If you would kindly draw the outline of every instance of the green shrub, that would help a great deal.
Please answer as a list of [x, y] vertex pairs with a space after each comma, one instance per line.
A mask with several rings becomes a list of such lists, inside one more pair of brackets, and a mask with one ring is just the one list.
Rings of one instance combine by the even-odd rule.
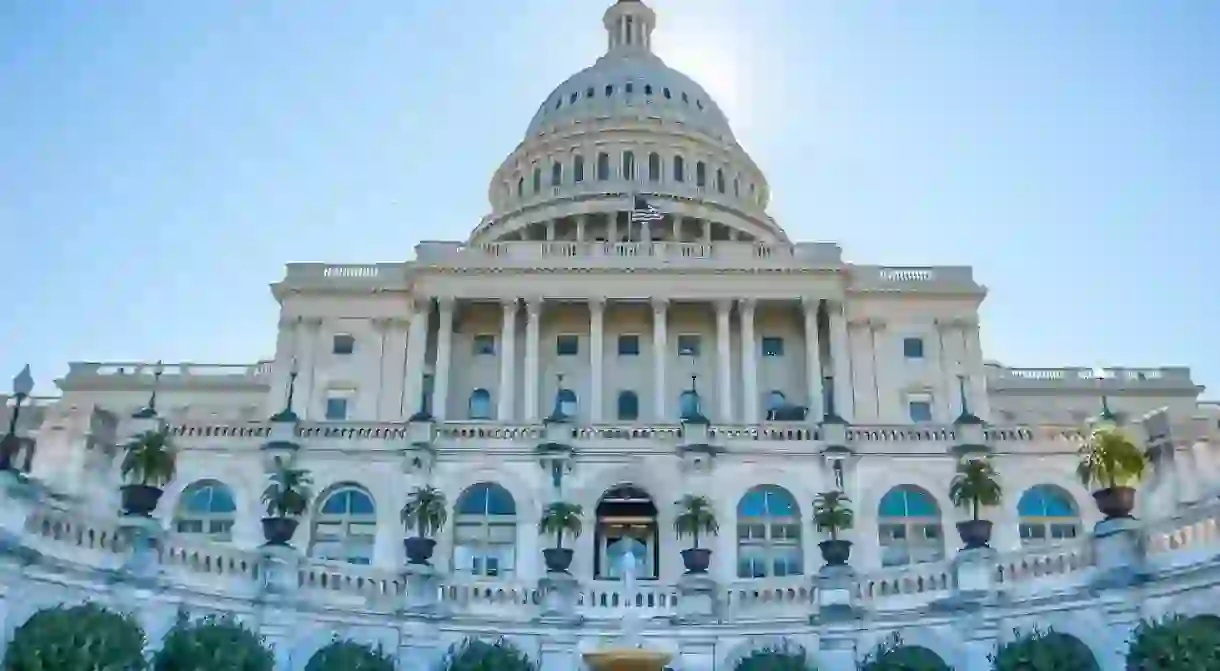
[[1174, 614], [1159, 621], [1144, 621], [1137, 626], [1127, 654], [1127, 671], [1210, 671], [1220, 668], [1220, 621], [1213, 618], [1189, 618]]
[[452, 645], [447, 652], [441, 668], [445, 671], [538, 671], [538, 665], [517, 647], [504, 638], [492, 643], [476, 639], [466, 638], [462, 643]]
[[312, 656], [306, 666], [305, 671], [395, 671], [395, 664], [393, 657], [385, 653], [380, 645], [376, 647], [348, 640], [340, 640], [336, 637], [332, 642], [319, 650]]
[[938, 655], [925, 648], [914, 646], [906, 646], [899, 632], [895, 632], [876, 646], [859, 665], [859, 671], [953, 671]]
[[995, 671], [1096, 671], [1098, 667], [1096, 660], [1088, 647], [1075, 638], [1050, 629], [1042, 630], [1035, 627], [1027, 632], [1015, 631], [1016, 637], [1011, 641], [1000, 646], [995, 654], [989, 657]]
[[786, 641], [779, 645], [763, 647], [752, 651], [735, 665], [734, 671], [816, 671], [816, 666], [810, 661], [804, 648]]
[[272, 651], [266, 646], [262, 637], [246, 628], [231, 615], [219, 616], [209, 615], [192, 621], [185, 611], [179, 611], [177, 622], [166, 636], [162, 647], [153, 658], [153, 671], [274, 671], [275, 663]]
[[119, 614], [93, 603], [70, 607], [57, 606], [38, 611], [16, 630], [5, 652], [4, 671], [140, 671], [146, 668], [144, 653], [146, 639], [143, 630], [132, 616]]

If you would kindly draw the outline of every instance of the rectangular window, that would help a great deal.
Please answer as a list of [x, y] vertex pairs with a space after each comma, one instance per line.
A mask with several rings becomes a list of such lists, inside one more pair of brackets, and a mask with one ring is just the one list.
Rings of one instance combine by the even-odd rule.
[[325, 418], [329, 421], [343, 421], [347, 419], [348, 413], [349, 397], [346, 395], [331, 395], [326, 400]]
[[640, 353], [640, 336], [632, 334], [619, 335], [617, 350], [619, 356], [638, 356]]
[[910, 359], [924, 359], [924, 342], [922, 338], [916, 337], [908, 337], [903, 340], [904, 357]]
[[762, 353], [764, 357], [782, 357], [784, 354], [784, 342], [782, 337], [762, 337]]
[[689, 356], [698, 357], [700, 354], [700, 348], [701, 340], [700, 335], [686, 334], [684, 335], [679, 335], [677, 339], [677, 348], [679, 356]]
[[349, 334], [337, 334], [333, 336], [332, 347], [332, 353], [336, 355], [349, 355], [353, 353], [355, 340], [353, 336]]
[[556, 354], [560, 356], [574, 356], [579, 354], [579, 337], [575, 335], [558, 335], [556, 338]]
[[931, 402], [927, 400], [910, 400], [908, 403], [909, 413], [911, 421], [917, 423], [930, 422], [932, 419], [932, 411]]
[[584, 163], [583, 156], [579, 155], [574, 156], [573, 169], [573, 182], [580, 183], [584, 181]]
[[473, 354], [477, 356], [494, 356], [496, 352], [495, 345], [495, 336], [488, 334], [475, 335], [473, 341]]

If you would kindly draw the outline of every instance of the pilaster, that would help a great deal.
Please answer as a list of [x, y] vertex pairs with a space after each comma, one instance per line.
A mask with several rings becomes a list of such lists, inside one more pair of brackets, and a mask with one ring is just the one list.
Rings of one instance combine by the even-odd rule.
[[514, 373], [516, 322], [519, 298], [501, 299], [501, 305], [503, 309], [500, 350], [500, 370], [498, 392], [498, 405], [497, 418], [501, 421], [512, 421], [514, 412]]
[[758, 392], [758, 347], [755, 334], [755, 302], [751, 299], [739, 300], [739, 315], [741, 323], [741, 350], [743, 401], [743, 421], [747, 424], [758, 424], [760, 400]]
[[456, 300], [449, 297], [442, 297], [437, 299], [438, 305], [438, 335], [436, 351], [436, 361], [433, 394], [432, 413], [438, 421], [444, 421], [448, 413], [448, 394], [452, 353], [453, 327], [453, 319]]
[[397, 421], [403, 419], [406, 403], [404, 397], [407, 338], [409, 321], [399, 318], [392, 318], [387, 325], [386, 338], [386, 353], [384, 358], [383, 383], [380, 402], [379, 418], [386, 421]]
[[821, 300], [815, 297], [805, 297], [801, 298], [804, 326], [805, 361], [806, 367], [805, 373], [807, 393], [807, 418], [811, 421], [817, 421], [823, 415], [824, 403], [822, 385], [823, 374], [821, 366], [820, 353], [820, 342], [817, 323], [818, 310]]
[[719, 420], [723, 423], [732, 423], [734, 418], [733, 407], [731, 352], [731, 314], [733, 303], [732, 299], [722, 299], [715, 301], [717, 332], [717, 376], [719, 404]]
[[299, 346], [303, 354], [301, 363], [300, 388], [298, 393], [301, 398], [300, 406], [302, 419], [316, 419], [315, 405], [317, 381], [316, 369], [320, 351], [322, 346], [320, 335], [322, 323], [322, 319], [317, 317], [298, 317], [297, 329]]
[[651, 301], [653, 316], [654, 400], [654, 419], [658, 422], [665, 422], [667, 418], [667, 410], [666, 363], [669, 353], [667, 328], [668, 312], [668, 300], [658, 298]]
[[525, 300], [527, 316], [524, 359], [525, 363], [524, 398], [525, 414], [525, 420], [530, 423], [537, 423], [540, 417], [539, 402], [539, 385], [540, 321], [544, 303], [540, 297], [532, 297]]
[[854, 374], [849, 344], [845, 307], [841, 301], [831, 301], [826, 302], [829, 324], [831, 365], [834, 377], [833, 384], [836, 413], [849, 423], [856, 419], [856, 409], [852, 381]]
[[423, 378], [425, 370], [425, 357], [427, 346], [428, 322], [430, 315], [431, 299], [417, 299], [411, 310], [406, 355], [406, 377], [403, 402], [404, 412], [408, 416], [423, 408]]
[[587, 302], [590, 314], [590, 367], [591, 373], [590, 392], [590, 419], [595, 424], [604, 421], [604, 319], [606, 301], [604, 297], [594, 297]]

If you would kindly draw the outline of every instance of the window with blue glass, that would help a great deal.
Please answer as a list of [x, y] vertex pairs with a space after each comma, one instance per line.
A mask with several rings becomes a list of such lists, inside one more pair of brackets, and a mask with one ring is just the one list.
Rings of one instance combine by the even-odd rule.
[[738, 565], [737, 572], [739, 578], [750, 578], [778, 577], [803, 574], [800, 510], [795, 499], [787, 489], [773, 485], [762, 485], [750, 489], [739, 502], [737, 508]]
[[700, 356], [701, 336], [693, 334], [682, 334], [677, 337], [677, 351], [680, 356], [689, 356], [696, 357]]
[[582, 155], [577, 154], [573, 158], [573, 181], [576, 183], [580, 183], [584, 181], [584, 161]]
[[342, 485], [324, 497], [316, 512], [310, 542], [310, 556], [320, 559], [366, 565], [371, 563], [376, 532], [376, 510], [371, 496], [361, 488], [354, 485]]
[[332, 353], [338, 355], [350, 355], [354, 352], [355, 338], [349, 334], [334, 334], [332, 341]]
[[781, 410], [787, 406], [787, 402], [785, 394], [778, 390], [772, 390], [767, 394], [766, 401], [766, 409], [769, 414]]
[[178, 533], [204, 536], [217, 541], [231, 541], [231, 531], [235, 521], [236, 507], [231, 490], [221, 483], [209, 481], [192, 484], [184, 491], [174, 517], [174, 528]]
[[600, 181], [604, 181], [610, 179], [610, 159], [607, 153], [602, 152], [597, 155], [596, 178]]
[[698, 392], [694, 390], [687, 390], [682, 392], [679, 398], [679, 410], [681, 418], [694, 417], [700, 413], [700, 398]]
[[490, 334], [480, 334], [473, 337], [472, 353], [476, 356], [493, 356], [497, 353], [495, 344], [496, 340], [495, 336]]
[[761, 342], [763, 357], [780, 357], [784, 356], [784, 341], [782, 337], [764, 336]]
[[578, 398], [574, 390], [564, 388], [557, 391], [556, 397], [559, 407], [563, 414], [569, 417], [576, 417], [578, 414]]
[[878, 507], [878, 528], [883, 567], [941, 560], [943, 556], [943, 543], [939, 508], [929, 493], [915, 486], [903, 485], [892, 489], [883, 496]]
[[468, 413], [470, 419], [483, 420], [492, 419], [492, 411], [491, 394], [485, 389], [479, 388], [470, 393]]
[[923, 423], [932, 421], [932, 402], [928, 399], [910, 399], [908, 402], [909, 415], [912, 422]]
[[574, 356], [579, 354], [579, 337], [576, 335], [565, 334], [556, 336], [556, 354], [560, 356]]
[[622, 391], [618, 394], [617, 401], [617, 418], [620, 420], [636, 420], [639, 416], [639, 399], [636, 393], [632, 391]]
[[345, 421], [348, 417], [349, 396], [345, 395], [331, 395], [326, 398], [325, 415], [325, 419], [329, 421]]
[[617, 351], [619, 356], [638, 356], [640, 353], [640, 336], [633, 334], [624, 334], [617, 337]]
[[903, 343], [904, 357], [910, 359], [920, 359], [924, 358], [924, 342], [922, 338], [918, 337], [905, 337]]
[[515, 549], [517, 520], [515, 502], [511, 494], [500, 485], [493, 483], [480, 483], [470, 487], [460, 495], [455, 505], [453, 562], [454, 570], [460, 574], [483, 577], [511, 577], [515, 569]]
[[1080, 534], [1081, 522], [1078, 510], [1071, 495], [1062, 489], [1052, 485], [1038, 485], [1027, 490], [1018, 501], [1019, 528], [1022, 545], [1037, 545], [1075, 538]]

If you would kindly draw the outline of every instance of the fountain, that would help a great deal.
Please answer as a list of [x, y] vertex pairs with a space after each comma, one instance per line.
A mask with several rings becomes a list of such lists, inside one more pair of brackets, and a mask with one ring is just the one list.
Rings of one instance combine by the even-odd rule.
[[669, 653], [644, 649], [639, 635], [642, 623], [633, 603], [636, 595], [635, 578], [637, 563], [635, 546], [640, 543], [632, 539], [622, 539], [614, 543], [607, 551], [611, 555], [622, 552], [617, 560], [624, 586], [624, 595], [627, 606], [621, 621], [622, 634], [619, 646], [583, 653], [583, 659], [593, 671], [661, 671], [673, 656]]

